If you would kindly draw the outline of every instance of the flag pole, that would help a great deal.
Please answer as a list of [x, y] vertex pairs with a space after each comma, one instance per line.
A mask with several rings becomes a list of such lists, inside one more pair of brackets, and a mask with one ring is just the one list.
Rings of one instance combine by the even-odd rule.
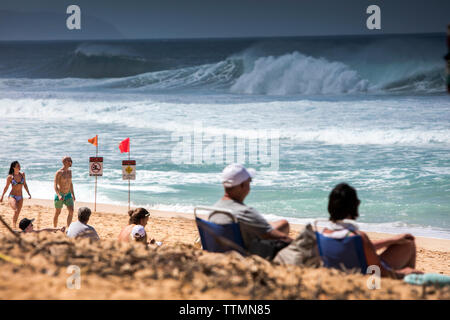
[[[130, 209], [130, 179], [128, 179], [128, 212]], [[129, 157], [128, 157], [130, 161], [131, 145], [131, 141], [129, 144]]]
[[[98, 178], [96, 174], [95, 179], [95, 194], [94, 209], [94, 213], [96, 213], [96, 205], [97, 189], [97, 178]], [[96, 157], [98, 157], [98, 136], [97, 138], [96, 153]]]

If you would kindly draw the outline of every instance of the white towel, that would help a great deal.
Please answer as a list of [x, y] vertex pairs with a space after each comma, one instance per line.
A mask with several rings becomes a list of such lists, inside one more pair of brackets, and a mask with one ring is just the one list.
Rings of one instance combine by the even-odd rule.
[[328, 224], [324, 226], [327, 230], [331, 230], [334, 232], [328, 233], [322, 233], [324, 236], [336, 239], [342, 239], [348, 236], [348, 233], [352, 231], [355, 232], [359, 230], [357, 225], [356, 224], [352, 222], [348, 222], [348, 220], [341, 220], [339, 221], [333, 222], [329, 221]]

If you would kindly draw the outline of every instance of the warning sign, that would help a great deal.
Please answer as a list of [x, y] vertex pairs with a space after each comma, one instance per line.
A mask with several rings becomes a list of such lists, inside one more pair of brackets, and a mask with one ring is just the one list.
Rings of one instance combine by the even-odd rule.
[[135, 180], [136, 178], [136, 161], [134, 160], [126, 160], [122, 161], [122, 176], [123, 180]]
[[90, 157], [89, 160], [89, 172], [90, 176], [102, 176], [103, 172], [103, 157]]

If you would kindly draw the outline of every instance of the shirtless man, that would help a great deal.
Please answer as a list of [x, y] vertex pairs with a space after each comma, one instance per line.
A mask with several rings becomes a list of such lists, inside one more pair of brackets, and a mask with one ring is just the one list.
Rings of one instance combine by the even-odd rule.
[[57, 171], [55, 176], [54, 183], [54, 187], [56, 194], [54, 199], [55, 209], [55, 213], [53, 221], [54, 226], [56, 229], [58, 222], [58, 218], [61, 212], [63, 205], [65, 204], [68, 210], [67, 227], [71, 224], [73, 215], [74, 207], [75, 196], [72, 181], [72, 171], [69, 169], [72, 165], [72, 159], [67, 156], [62, 159], [63, 167]]

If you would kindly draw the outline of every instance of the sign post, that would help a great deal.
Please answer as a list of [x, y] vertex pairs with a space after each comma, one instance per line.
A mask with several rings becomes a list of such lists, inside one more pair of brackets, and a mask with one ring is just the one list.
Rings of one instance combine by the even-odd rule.
[[121, 141], [119, 145], [119, 149], [121, 153], [128, 153], [128, 160], [124, 160], [122, 163], [122, 172], [123, 180], [128, 180], [128, 210], [130, 210], [130, 180], [135, 180], [136, 166], [136, 161], [134, 160], [130, 160], [130, 139], [129, 137]]
[[128, 210], [130, 210], [130, 180], [135, 180], [136, 178], [136, 161], [134, 160], [123, 160], [122, 163], [122, 176], [123, 180], [128, 180]]
[[97, 178], [98, 176], [102, 176], [103, 170], [103, 159], [102, 157], [98, 157], [98, 135], [96, 135], [96, 136], [90, 139], [88, 139], [88, 142], [96, 146], [96, 157], [90, 157], [90, 163], [89, 168], [90, 176], [95, 176], [95, 193], [94, 208], [94, 212], [96, 212], [96, 205], [97, 183]]
[[103, 157], [97, 157], [90, 157], [89, 160], [89, 170], [90, 176], [95, 176], [95, 193], [94, 208], [94, 212], [96, 212], [96, 205], [97, 185], [97, 178], [98, 176], [102, 176], [103, 172]]

